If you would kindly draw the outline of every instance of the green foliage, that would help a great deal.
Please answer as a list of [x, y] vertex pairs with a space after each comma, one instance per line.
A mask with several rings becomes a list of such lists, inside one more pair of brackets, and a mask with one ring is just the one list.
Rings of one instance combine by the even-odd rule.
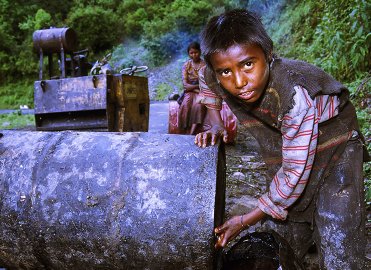
[[167, 100], [168, 96], [173, 92], [173, 87], [170, 85], [166, 83], [161, 83], [157, 86], [156, 91], [156, 95], [154, 99], [158, 101]]
[[11, 35], [8, 30], [9, 28], [9, 24], [5, 21], [0, 21], [0, 38], [2, 42], [0, 44], [0, 51], [7, 52], [11, 51], [12, 46], [14, 43], [14, 36]]
[[187, 1], [179, 0], [175, 0], [170, 7], [171, 12], [169, 18], [177, 25], [177, 29], [181, 31], [186, 31], [192, 29], [196, 33], [200, 31], [202, 27], [206, 22], [205, 18], [208, 19], [205, 15], [210, 13], [213, 8], [212, 2], [206, 2], [202, 0], [191, 0]]
[[33, 31], [46, 28], [53, 24], [52, 18], [50, 14], [44, 10], [42, 9], [38, 9], [34, 17], [30, 16], [28, 16], [27, 20], [24, 22], [19, 24], [19, 28], [22, 30], [29, 30]]
[[365, 198], [367, 207], [370, 208], [371, 206], [371, 178], [366, 178], [365, 183]]
[[118, 73], [120, 69], [132, 66], [136, 66], [145, 65], [150, 67], [153, 66], [151, 62], [147, 62], [146, 59], [148, 59], [148, 52], [143, 46], [138, 46], [138, 42], [134, 40], [126, 40], [125, 42], [119, 45], [114, 48], [110, 62], [111, 65]]
[[[78, 1], [52, 1], [42, 0], [44, 1], [36, 0], [29, 0], [28, 3], [32, 3], [38, 7], [36, 8], [42, 9], [46, 12], [54, 15], [52, 15], [53, 26], [58, 26], [58, 25], [62, 26], [62, 24], [66, 19], [69, 12], [77, 3], [76, 2]], [[32, 15], [34, 14], [29, 14]]]
[[19, 45], [19, 51], [17, 56], [12, 58], [13, 63], [13, 67], [17, 73], [16, 77], [26, 79], [34, 79], [38, 78], [38, 72], [39, 64], [37, 55], [33, 51], [33, 45], [31, 40], [27, 38], [23, 43]]
[[129, 0], [125, 1], [122, 1], [117, 10], [117, 11], [121, 18], [124, 31], [126, 36], [133, 38], [139, 38], [142, 33], [144, 23], [149, 20], [148, 13], [146, 8], [145, 1], [141, 0], [142, 1], [134, 0]]
[[1, 40], [0, 49], [0, 85], [15, 79], [26, 78], [34, 78], [37, 71], [38, 60], [36, 54], [32, 50], [32, 35], [35, 30], [51, 27], [71, 27], [76, 31], [79, 42], [79, 49], [90, 48], [90, 56], [94, 61], [111, 50], [121, 42], [130, 39], [136, 39], [142, 44], [147, 62], [151, 61], [155, 65], [165, 63], [176, 54], [183, 51], [187, 44], [197, 38], [198, 32], [209, 16], [222, 12], [226, 8], [238, 7], [247, 2], [240, 0], [191, 0], [187, 1], [183, 0], [96, 0], [50, 1], [28, 0], [0, 0], [0, 36]]
[[216, 0], [210, 1], [198, 0], [152, 1], [148, 5], [148, 1], [133, 1], [131, 0], [123, 2], [119, 9], [123, 16], [125, 32], [128, 36], [138, 39], [140, 34], [140, 44], [149, 52], [147, 60], [155, 65], [161, 65], [166, 63], [176, 55], [183, 52], [189, 43], [198, 39], [198, 34], [202, 27], [210, 16], [224, 10], [224, 4], [228, 7], [232, 5], [236, 1], [228, 1]]
[[9, 80], [22, 78], [24, 74], [24, 70], [19, 67], [19, 62], [28, 63], [32, 61], [29, 57], [32, 53], [27, 54], [27, 58], [20, 58], [26, 54], [20, 55], [24, 50], [30, 50], [30, 49], [25, 42], [26, 39], [32, 40], [32, 36], [26, 31], [21, 30], [19, 27], [22, 23], [26, 22], [29, 18], [30, 14], [35, 14], [37, 10], [37, 6], [34, 4], [24, 0], [15, 1], [7, 0], [0, 0], [0, 36], [1, 40], [0, 49], [0, 72], [2, 75], [0, 78], [0, 85]]
[[[347, 85], [351, 93], [351, 97], [352, 101], [356, 108], [357, 114], [358, 119], [362, 133], [366, 140], [366, 145], [369, 153], [371, 153], [371, 132], [370, 128], [371, 124], [371, 73], [366, 73], [358, 79]], [[366, 194], [366, 200], [371, 207], [371, 162], [364, 163], [365, 182]]]
[[116, 45], [122, 36], [122, 29], [118, 15], [113, 10], [104, 8], [99, 6], [87, 6], [85, 7], [77, 8], [70, 11], [67, 21], [68, 26], [74, 29], [78, 33], [80, 48], [86, 48], [95, 53], [111, 49], [115, 45]]
[[34, 30], [41, 29], [42, 29], [51, 25], [52, 25], [52, 19], [50, 14], [42, 9], [40, 9], [36, 12], [35, 17], [35, 25]]
[[17, 112], [9, 114], [0, 114], [0, 129], [14, 129], [23, 128], [27, 126], [33, 127], [35, 126], [35, 122], [34, 115], [22, 115], [20, 111]]
[[138, 8], [138, 9], [133, 12], [134, 13], [129, 13], [124, 19], [124, 27], [125, 33], [129, 36], [136, 38], [140, 37], [141, 31], [143, 30], [143, 26], [148, 19], [146, 10], [143, 8]]
[[339, 80], [346, 82], [357, 79], [363, 73], [371, 70], [371, 36], [370, 29], [371, 25], [369, 19], [371, 15], [371, 5], [369, 1], [359, 0], [336, 0], [332, 1], [293, 1], [296, 3], [287, 6], [277, 23], [270, 24], [273, 15], [269, 16], [265, 21], [275, 43], [278, 53], [288, 57], [301, 59], [312, 63], [322, 68]]
[[19, 109], [19, 105], [26, 105], [31, 108], [33, 105], [33, 81], [20, 81], [13, 83], [9, 83], [0, 87], [0, 97], [1, 95], [0, 104], [0, 109]]
[[179, 54], [186, 53], [186, 48], [190, 42], [197, 40], [197, 36], [184, 32], [174, 31], [176, 32], [169, 32], [157, 38], [153, 39], [143, 39], [141, 45], [147, 49], [150, 53], [148, 56], [148, 62], [150, 62], [157, 66], [164, 64], [175, 56]]
[[280, 14], [280, 11], [282, 7], [286, 2], [286, 0], [249, 0], [251, 1], [247, 1], [247, 8], [252, 11], [262, 16], [266, 17], [267, 15], [268, 14], [275, 18], [278, 18], [277, 14]]

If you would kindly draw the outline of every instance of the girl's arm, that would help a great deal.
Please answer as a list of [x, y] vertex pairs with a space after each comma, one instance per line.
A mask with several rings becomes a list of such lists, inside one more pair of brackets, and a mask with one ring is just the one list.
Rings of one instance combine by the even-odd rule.
[[199, 84], [193, 84], [189, 83], [188, 75], [187, 70], [190, 64], [190, 62], [188, 61], [183, 65], [182, 70], [182, 81], [183, 87], [185, 92], [191, 92], [197, 89], [198, 91], [199, 87]]
[[301, 195], [307, 184], [312, 168], [316, 151], [318, 135], [318, 123], [319, 119], [316, 110], [316, 100], [311, 99], [307, 92], [303, 87], [295, 87], [296, 93], [294, 97], [295, 105], [293, 109], [287, 114], [283, 118], [281, 130], [282, 136], [282, 166], [275, 175], [272, 180], [268, 192], [264, 194], [259, 198], [258, 207], [263, 211], [274, 218], [282, 220], [286, 219], [288, 212], [287, 208], [293, 204]]
[[214, 229], [214, 231], [217, 237], [217, 241], [214, 248], [220, 248], [224, 247], [232, 240], [242, 231], [246, 229], [255, 224], [264, 218], [266, 214], [258, 208], [256, 208], [249, 213], [239, 216], [235, 216], [230, 219], [220, 226]]
[[204, 78], [204, 72], [206, 67], [200, 68], [199, 75], [200, 97], [200, 102], [206, 106], [211, 128], [207, 131], [197, 134], [195, 138], [195, 144], [201, 147], [206, 147], [209, 142], [213, 146], [221, 135], [226, 143], [228, 140], [227, 130], [225, 128], [220, 113], [221, 108], [222, 110], [222, 99], [211, 91], [207, 85]]
[[211, 145], [215, 145], [219, 137], [223, 137], [223, 141], [226, 142], [228, 141], [228, 136], [227, 131], [224, 126], [224, 124], [221, 118], [220, 111], [215, 109], [211, 109], [209, 108], [208, 107], [207, 112], [209, 116], [210, 123], [212, 127], [208, 130], [200, 133], [195, 136], [195, 144], [196, 144], [200, 147], [205, 147], [209, 144], [209, 140]]

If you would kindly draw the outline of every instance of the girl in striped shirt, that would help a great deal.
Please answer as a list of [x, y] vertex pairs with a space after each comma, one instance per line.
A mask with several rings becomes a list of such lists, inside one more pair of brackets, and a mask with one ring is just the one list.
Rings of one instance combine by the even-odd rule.
[[362, 269], [365, 256], [365, 243], [362, 163], [367, 154], [363, 152], [364, 147], [353, 105], [349, 102], [347, 89], [322, 70], [305, 62], [278, 58], [273, 55], [273, 44], [260, 21], [255, 15], [245, 10], [233, 10], [211, 18], [201, 35], [201, 44], [207, 66], [201, 69], [199, 74], [202, 103], [206, 105], [212, 124], [211, 129], [196, 135], [195, 142], [199, 147], [206, 147], [208, 143], [213, 145], [220, 136], [227, 141], [227, 133], [220, 118], [220, 112], [222, 100], [226, 102], [242, 124], [246, 126], [259, 143], [263, 158], [268, 166], [271, 179], [268, 191], [259, 198], [256, 208], [248, 213], [233, 217], [215, 229], [218, 239], [216, 248], [224, 247], [244, 229], [262, 220], [288, 240], [298, 257], [302, 258], [314, 241], [319, 254], [321, 269]]

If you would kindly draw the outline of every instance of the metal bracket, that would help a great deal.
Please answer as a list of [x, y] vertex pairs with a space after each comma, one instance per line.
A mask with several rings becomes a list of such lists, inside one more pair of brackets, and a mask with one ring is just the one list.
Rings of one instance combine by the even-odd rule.
[[97, 89], [98, 83], [98, 78], [95, 76], [92, 77], [92, 81], [95, 89], [96, 87]]
[[46, 90], [46, 85], [47, 85], [45, 81], [43, 79], [40, 83], [40, 85], [44, 93]]

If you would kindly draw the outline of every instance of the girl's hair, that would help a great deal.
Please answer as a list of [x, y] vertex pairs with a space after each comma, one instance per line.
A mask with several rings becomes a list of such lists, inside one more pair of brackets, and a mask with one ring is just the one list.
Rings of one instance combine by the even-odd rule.
[[273, 50], [273, 43], [271, 39], [268, 35], [262, 23], [256, 14], [242, 9], [235, 9], [211, 18], [201, 33], [200, 37], [201, 39], [201, 46], [205, 61], [211, 68], [210, 58], [213, 53], [225, 51], [233, 45], [256, 45], [260, 46], [264, 53], [267, 60], [270, 60]]
[[188, 45], [187, 49], [187, 53], [189, 53], [190, 50], [193, 49], [197, 50], [201, 52], [200, 44], [197, 42], [192, 42]]

